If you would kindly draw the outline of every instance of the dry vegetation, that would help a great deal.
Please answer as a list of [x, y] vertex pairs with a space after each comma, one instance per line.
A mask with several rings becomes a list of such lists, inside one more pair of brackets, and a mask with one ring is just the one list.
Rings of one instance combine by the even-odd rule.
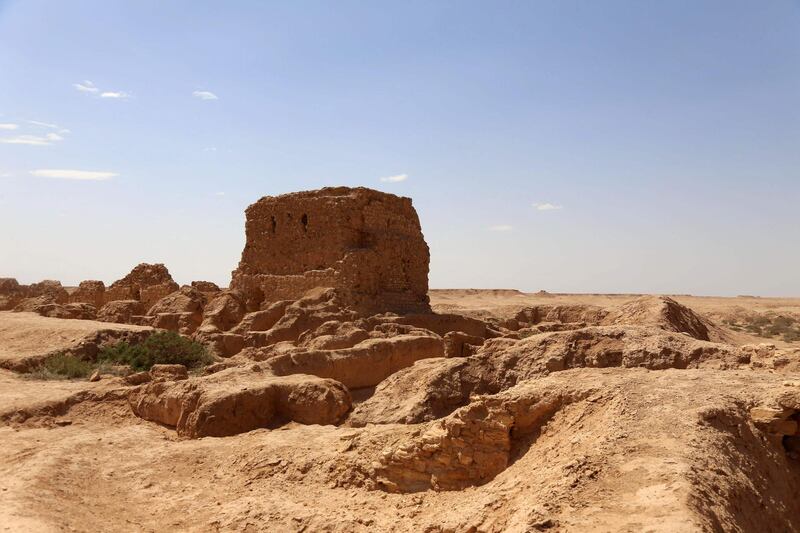
[[778, 339], [788, 343], [791, 343], [800, 341], [800, 322], [794, 317], [769, 313], [765, 314], [753, 314], [738, 318], [730, 318], [723, 321], [726, 326], [735, 331], [743, 331], [761, 337], [769, 339]]

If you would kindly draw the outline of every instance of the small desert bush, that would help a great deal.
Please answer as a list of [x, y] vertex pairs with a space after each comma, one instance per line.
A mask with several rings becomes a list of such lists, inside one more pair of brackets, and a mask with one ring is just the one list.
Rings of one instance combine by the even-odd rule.
[[98, 355], [98, 361], [105, 363], [130, 365], [134, 370], [148, 370], [155, 364], [181, 364], [189, 368], [196, 368], [213, 362], [213, 356], [208, 353], [203, 345], [181, 336], [174, 332], [164, 331], [154, 333], [141, 343], [133, 344], [123, 341], [102, 349]]
[[[767, 338], [781, 338], [786, 342], [796, 342], [800, 341], [800, 322], [795, 318], [791, 316], [758, 315], [756, 316], [751, 316], [745, 319], [744, 330], [755, 335]], [[726, 322], [732, 330], [741, 331], [741, 326], [733, 321]]]
[[755, 325], [763, 327], [765, 326], [769, 326], [771, 322], [770, 318], [766, 316], [759, 315], [757, 316], [751, 317], [750, 322]]
[[784, 333], [783, 338], [784, 342], [796, 342], [800, 341], [800, 329], [795, 329]]
[[30, 377], [37, 379], [72, 379], [85, 378], [89, 376], [96, 367], [92, 363], [82, 360], [72, 355], [61, 353], [48, 358], [40, 365], [30, 373]]
[[755, 324], [749, 324], [744, 328], [748, 331], [756, 335], [762, 335], [762, 331], [761, 327]]
[[795, 321], [792, 317], [777, 316], [772, 322], [767, 331], [774, 335], [785, 335], [791, 333], [795, 331], [794, 325]]

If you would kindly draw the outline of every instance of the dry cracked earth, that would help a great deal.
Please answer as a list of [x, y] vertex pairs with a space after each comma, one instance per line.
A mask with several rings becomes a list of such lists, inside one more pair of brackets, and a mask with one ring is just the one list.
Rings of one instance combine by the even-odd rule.
[[[330, 317], [324, 295], [315, 294], [300, 303], [309, 316], [320, 315], [319, 323], [292, 340], [244, 350], [193, 377], [167, 372], [129, 378], [105, 376], [98, 381], [40, 381], [7, 369], [0, 376], [0, 529], [7, 531], [618, 531], [795, 531], [800, 529], [800, 437], [797, 430], [800, 407], [800, 353], [789, 343], [767, 342], [727, 328], [707, 317], [768, 308], [790, 314], [800, 309], [800, 300], [531, 295], [508, 291], [431, 291], [432, 315], [384, 315], [348, 320]], [[0, 317], [0, 364], [6, 368], [25, 368], [19, 363], [77, 344], [110, 327], [109, 323], [44, 317], [31, 313], [1, 312]], [[141, 326], [111, 325], [115, 329], [147, 329]]]

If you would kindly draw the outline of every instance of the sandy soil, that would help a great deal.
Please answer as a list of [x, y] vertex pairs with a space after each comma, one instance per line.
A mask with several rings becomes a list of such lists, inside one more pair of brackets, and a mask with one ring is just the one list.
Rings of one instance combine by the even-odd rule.
[[[746, 366], [737, 369], [574, 368], [529, 380], [505, 392], [511, 397], [541, 390], [581, 393], [578, 400], [564, 405], [534, 433], [515, 437], [510, 465], [487, 483], [454, 491], [429, 491], [403, 494], [388, 493], [364, 482], [364, 474], [381, 455], [387, 442], [404, 439], [437, 423], [368, 425], [362, 428], [289, 424], [274, 430], [262, 429], [223, 438], [180, 439], [172, 429], [134, 417], [124, 397], [130, 388], [114, 377], [99, 381], [35, 381], [0, 369], [0, 531], [420, 531], [424, 532], [647, 531], [800, 531], [800, 462], [755, 427], [748, 413], [753, 406], [769, 404], [777, 394], [800, 389], [800, 375]], [[15, 358], [57, 349], [106, 324], [0, 313], [0, 357]], [[632, 297], [593, 295], [537, 295], [466, 291], [432, 291], [435, 309], [499, 316], [531, 304], [582, 303], [614, 308]], [[709, 315], [740, 305], [761, 309], [800, 310], [800, 300], [680, 298], [681, 302]]]
[[[439, 309], [447, 307], [462, 309], [498, 312], [534, 305], [558, 305], [577, 304], [594, 305], [607, 308], [614, 308], [641, 295], [637, 294], [592, 294], [526, 293], [514, 290], [468, 289], [433, 289], [429, 294], [432, 305]], [[759, 312], [770, 311], [800, 313], [800, 298], [775, 298], [742, 296], [736, 297], [724, 297], [681, 295], [666, 295], [700, 313], [723, 314], [742, 309]]]
[[[552, 375], [547, 382], [597, 388], [597, 398], [561, 411], [511, 466], [486, 485], [461, 491], [394, 494], [354, 487], [338, 487], [341, 466], [360, 451], [358, 442], [378, 430], [293, 425], [275, 431], [259, 430], [232, 437], [178, 441], [173, 431], [132, 417], [122, 401], [104, 408], [84, 403], [62, 416], [0, 428], [0, 523], [5, 531], [162, 531], [166, 529], [193, 531], [435, 531], [439, 530], [528, 531], [550, 524], [558, 531], [683, 531], [711, 529], [707, 508], [697, 512], [692, 501], [707, 478], [707, 451], [723, 444], [726, 435], [700, 422], [712, 406], [737, 414], [737, 401], [754, 402], [775, 384], [768, 376], [747, 372], [608, 370], [600, 372], [582, 369]], [[734, 491], [739, 488], [724, 478], [737, 475], [736, 467], [720, 456], [713, 468], [721, 469], [718, 491]], [[747, 387], [748, 394], [738, 395], [727, 392]], [[357, 442], [344, 453], [342, 442]]]
[[[541, 305], [591, 305], [609, 309], [614, 309], [642, 295], [636, 294], [591, 294], [525, 293], [514, 290], [466, 289], [436, 289], [429, 292], [432, 307], [438, 312], [451, 312], [462, 313], [478, 317], [506, 317], [511, 316], [523, 307]], [[800, 319], [800, 298], [775, 298], [740, 296], [736, 297], [725, 297], [678, 295], [666, 295], [713, 321], [719, 326], [724, 328], [723, 320], [736, 316], [741, 313], [762, 313], [769, 312], [790, 314]], [[743, 344], [769, 342], [781, 347], [799, 347], [800, 343], [788, 344], [777, 338], [768, 339], [740, 332], [736, 332], [726, 328], [730, 336], [736, 344]]]

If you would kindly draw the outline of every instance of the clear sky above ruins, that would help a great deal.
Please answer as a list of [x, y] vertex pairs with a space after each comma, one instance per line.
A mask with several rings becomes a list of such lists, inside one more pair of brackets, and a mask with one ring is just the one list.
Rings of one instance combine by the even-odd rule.
[[178, 282], [207, 278], [225, 285], [238, 261], [244, 239], [244, 208], [261, 196], [331, 185], [363, 185], [414, 198], [431, 251], [431, 287], [509, 287], [549, 291], [800, 295], [800, 4], [797, 0], [745, 1], [547, 1], [277, 2], [0, 0], [0, 274], [28, 282], [50, 277], [70, 284], [89, 277], [113, 282], [140, 261], [165, 262]]

